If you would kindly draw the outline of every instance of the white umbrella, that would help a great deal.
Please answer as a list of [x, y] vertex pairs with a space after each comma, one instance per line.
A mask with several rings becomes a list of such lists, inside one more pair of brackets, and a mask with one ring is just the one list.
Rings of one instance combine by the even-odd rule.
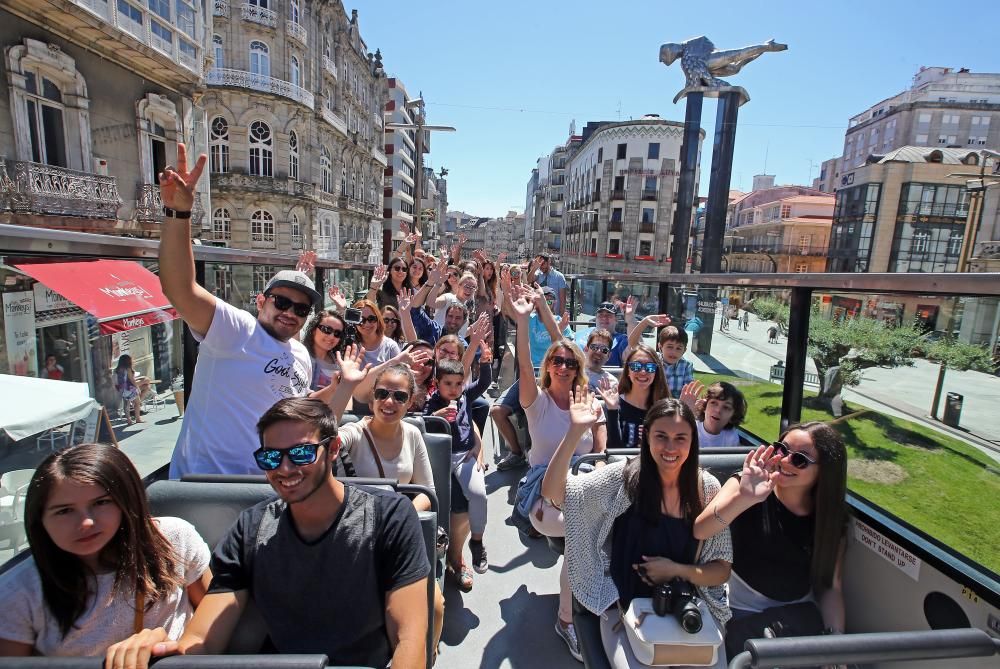
[[89, 394], [89, 384], [13, 375], [0, 375], [0, 430], [16, 441], [49, 429], [74, 422], [86, 418], [98, 404]]

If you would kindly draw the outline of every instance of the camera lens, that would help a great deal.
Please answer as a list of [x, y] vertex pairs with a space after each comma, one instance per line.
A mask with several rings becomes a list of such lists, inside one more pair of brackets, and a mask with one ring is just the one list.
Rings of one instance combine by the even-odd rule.
[[684, 604], [678, 617], [680, 625], [687, 633], [694, 634], [699, 632], [703, 628], [703, 623], [701, 613], [694, 601], [689, 600]]

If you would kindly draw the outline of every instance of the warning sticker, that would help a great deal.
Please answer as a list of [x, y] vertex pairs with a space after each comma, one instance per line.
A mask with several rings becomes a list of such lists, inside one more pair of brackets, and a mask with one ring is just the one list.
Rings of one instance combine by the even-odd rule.
[[857, 541], [877, 554], [916, 581], [919, 580], [919, 575], [921, 560], [911, 553], [861, 521], [855, 520], [855, 537]]

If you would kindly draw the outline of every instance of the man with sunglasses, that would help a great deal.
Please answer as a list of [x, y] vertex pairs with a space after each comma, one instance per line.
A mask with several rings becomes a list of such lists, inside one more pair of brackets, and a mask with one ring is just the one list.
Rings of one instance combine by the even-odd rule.
[[[604, 364], [614, 367], [620, 367], [629, 345], [628, 335], [616, 331], [621, 310], [615, 302], [605, 301], [598, 306], [595, 316], [595, 328], [577, 333], [577, 342], [586, 353], [585, 342], [594, 331], [601, 329], [611, 333], [612, 339], [609, 354]], [[629, 297], [628, 304], [631, 308], [627, 308], [625, 317], [626, 331], [631, 331], [636, 324], [634, 313], [635, 298]]]
[[[341, 448], [334, 413], [326, 403], [313, 398], [291, 398], [278, 401], [256, 423], [260, 446], [252, 457], [278, 495], [243, 511], [215, 549], [211, 564], [213, 580], [179, 641], [168, 641], [162, 628], [142, 631], [124, 643], [140, 657], [180, 654], [223, 654], [250, 598], [263, 619], [269, 643], [279, 653], [323, 653], [333, 665], [411, 668], [425, 667], [428, 622], [427, 585], [430, 567], [416, 511], [408, 499], [393, 492], [346, 484], [333, 476], [333, 465]], [[305, 607], [290, 593], [310, 593]]]
[[603, 368], [607, 364], [612, 351], [612, 335], [607, 329], [595, 328], [589, 333], [583, 351], [587, 364], [585, 370], [588, 376], [588, 386], [592, 392], [597, 393], [601, 386], [602, 380], [606, 380], [610, 383], [617, 385], [618, 379], [612, 374]]
[[[202, 154], [189, 172], [184, 144], [178, 144], [177, 167], [166, 167], [160, 177], [160, 188], [166, 216], [161, 231], [159, 258], [161, 288], [200, 345], [195, 371], [195, 379], [171, 462], [170, 478], [179, 478], [188, 473], [254, 474], [257, 467], [244, 446], [257, 440], [252, 426], [259, 417], [279, 399], [309, 395], [313, 365], [309, 354], [297, 336], [315, 307], [323, 302], [311, 279], [303, 271], [283, 270], [274, 275], [255, 299], [257, 316], [228, 304], [196, 283], [190, 232], [190, 213], [195, 199], [195, 188], [206, 163]], [[320, 396], [326, 400], [333, 388]]]

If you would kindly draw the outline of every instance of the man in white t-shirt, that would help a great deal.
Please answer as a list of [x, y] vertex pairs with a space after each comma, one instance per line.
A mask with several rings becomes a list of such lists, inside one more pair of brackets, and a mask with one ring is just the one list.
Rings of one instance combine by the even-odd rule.
[[[194, 198], [194, 188], [204, 168], [205, 156], [200, 156], [193, 169], [188, 172], [185, 147], [178, 144], [178, 168], [166, 167], [160, 178], [161, 196], [165, 209], [159, 253], [160, 279], [164, 293], [201, 344], [191, 393], [170, 466], [170, 478], [179, 478], [186, 474], [258, 474], [252, 454], [257, 441], [256, 420], [281, 398], [310, 395], [312, 367], [309, 353], [297, 337], [313, 309], [323, 301], [307, 274], [292, 270], [279, 271], [256, 298], [257, 318], [217, 298], [195, 282], [194, 260], [190, 242], [190, 213]], [[331, 402], [332, 391], [318, 391], [312, 394]]]

